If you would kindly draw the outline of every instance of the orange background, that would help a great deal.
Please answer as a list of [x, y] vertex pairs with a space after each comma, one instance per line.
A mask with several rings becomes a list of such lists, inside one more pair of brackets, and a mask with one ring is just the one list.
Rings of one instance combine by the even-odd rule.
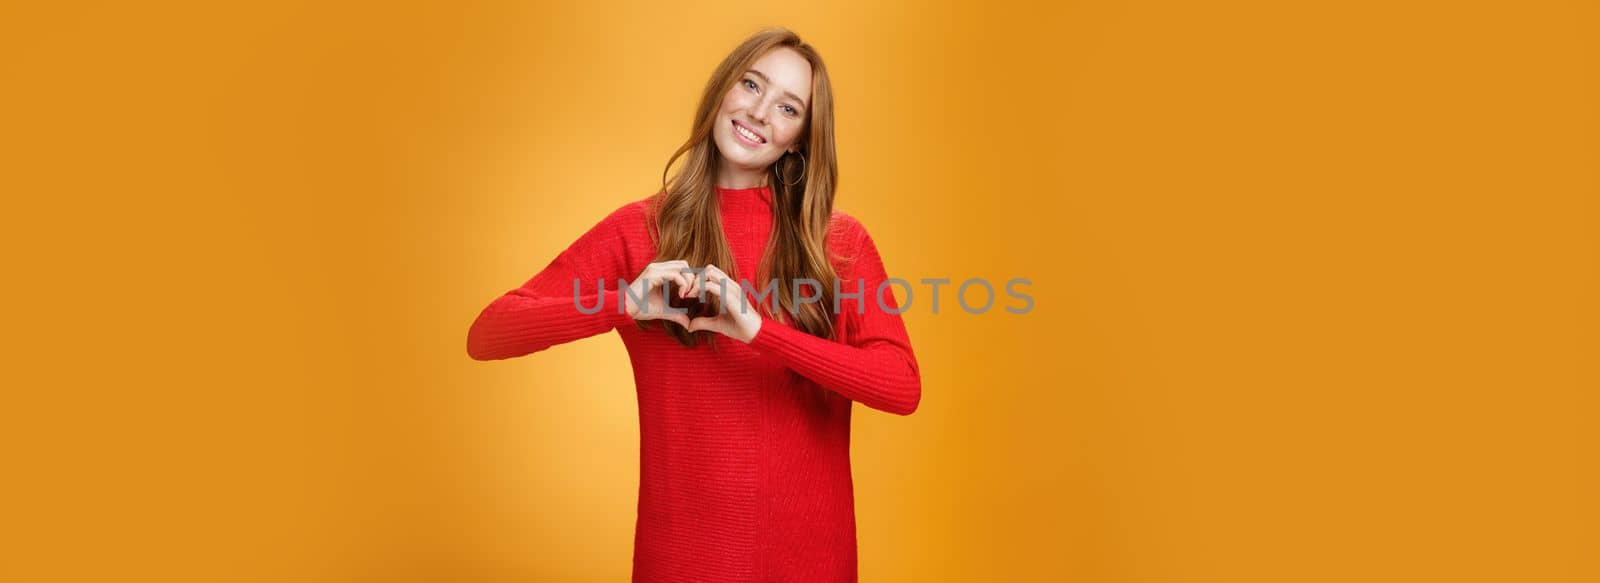
[[760, 25], [786, 24], [821, 49], [836, 86], [842, 208], [869, 226], [893, 276], [1031, 278], [1036, 309], [1025, 316], [915, 307], [905, 316], [925, 376], [922, 409], [904, 419], [857, 407], [853, 447], [863, 581], [1597, 581], [1596, 436], [1600, 57], [1592, 2], [1521, 2], [1077, 2], [1048, 7], [928, 2], [662, 3], [533, 6], [526, 3], [106, 3], [0, 8], [0, 125], [7, 319], [0, 578], [9, 581], [618, 581], [629, 573], [638, 466], [636, 402], [622, 344], [609, 334], [510, 362], [473, 363], [463, 349], [468, 323], [489, 300], [524, 281], [606, 212], [656, 189], [665, 159], [686, 135], [697, 93], [719, 58]]

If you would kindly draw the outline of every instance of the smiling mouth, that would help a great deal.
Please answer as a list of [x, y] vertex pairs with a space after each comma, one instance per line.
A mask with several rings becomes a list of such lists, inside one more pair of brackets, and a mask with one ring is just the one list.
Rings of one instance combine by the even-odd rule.
[[736, 121], [732, 121], [735, 133], [749, 141], [760, 144], [766, 143], [766, 139], [743, 125]]

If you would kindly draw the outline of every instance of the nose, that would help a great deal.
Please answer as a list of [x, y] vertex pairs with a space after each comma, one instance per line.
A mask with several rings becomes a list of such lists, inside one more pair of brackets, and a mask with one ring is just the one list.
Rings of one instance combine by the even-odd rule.
[[759, 105], [751, 110], [751, 116], [752, 119], [763, 124], [767, 122], [768, 113], [764, 105]]

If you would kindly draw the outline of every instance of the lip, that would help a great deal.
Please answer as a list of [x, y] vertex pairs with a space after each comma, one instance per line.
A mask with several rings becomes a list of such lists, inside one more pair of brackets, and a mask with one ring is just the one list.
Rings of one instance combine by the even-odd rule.
[[767, 142], [766, 137], [757, 131], [747, 125], [742, 123], [737, 120], [731, 120], [734, 126], [741, 127], [760, 138], [761, 142], [752, 142], [745, 138], [737, 131], [733, 131], [734, 137], [747, 144], [754, 146], [758, 146]]

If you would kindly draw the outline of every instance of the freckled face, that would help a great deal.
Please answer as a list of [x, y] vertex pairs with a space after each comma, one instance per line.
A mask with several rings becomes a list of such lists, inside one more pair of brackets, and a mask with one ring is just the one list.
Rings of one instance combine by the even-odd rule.
[[769, 52], [754, 63], [725, 95], [713, 131], [713, 138], [721, 155], [721, 174], [723, 179], [738, 182], [738, 177], [758, 177], [788, 150], [801, 148], [796, 142], [804, 130], [808, 119], [811, 93], [812, 70], [808, 61], [797, 52], [785, 46]]

